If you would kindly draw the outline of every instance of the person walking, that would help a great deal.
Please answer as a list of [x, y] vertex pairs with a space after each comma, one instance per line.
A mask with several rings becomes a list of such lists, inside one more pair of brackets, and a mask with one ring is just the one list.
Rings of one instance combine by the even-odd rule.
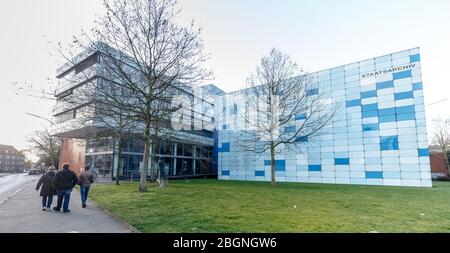
[[89, 165], [86, 165], [84, 169], [85, 170], [81, 172], [79, 176], [80, 192], [82, 204], [82, 208], [85, 208], [87, 199], [91, 184], [94, 182], [94, 177], [93, 173], [89, 171], [90, 169]]
[[57, 206], [52, 209], [56, 211], [60, 211], [62, 206], [64, 213], [70, 213], [69, 206], [70, 196], [73, 189], [76, 185], [78, 181], [78, 177], [74, 172], [69, 169], [69, 164], [65, 163], [62, 170], [57, 172], [54, 177], [53, 184], [55, 188], [58, 197], [57, 202]]
[[40, 188], [40, 195], [42, 198], [42, 209], [43, 211], [50, 210], [51, 205], [53, 201], [53, 197], [56, 193], [55, 189], [53, 185], [53, 181], [55, 174], [55, 170], [56, 170], [54, 166], [50, 166], [48, 169], [48, 172], [43, 175], [38, 182], [36, 186], [36, 191], [39, 191]]

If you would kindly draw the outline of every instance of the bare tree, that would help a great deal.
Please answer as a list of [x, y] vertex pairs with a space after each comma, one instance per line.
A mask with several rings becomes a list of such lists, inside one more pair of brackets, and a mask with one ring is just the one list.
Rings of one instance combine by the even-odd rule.
[[[108, 14], [97, 21], [97, 27], [79, 37], [75, 37], [72, 47], [87, 50], [101, 47], [100, 62], [101, 67], [96, 71], [99, 75], [111, 82], [126, 94], [127, 99], [122, 101], [115, 101], [115, 106], [119, 105], [132, 118], [140, 122], [145, 142], [143, 164], [139, 188], [141, 192], [146, 191], [147, 170], [150, 158], [154, 158], [155, 152], [150, 153], [158, 139], [165, 135], [163, 129], [171, 114], [181, 107], [171, 105], [171, 99], [190, 86], [207, 78], [212, 74], [201, 67], [207, 58], [203, 53], [203, 43], [200, 37], [200, 30], [195, 28], [192, 22], [189, 27], [181, 27], [176, 24], [175, 20], [180, 11], [177, 7], [177, 2], [173, 0], [113, 0], [103, 2]], [[151, 178], [154, 179], [155, 173], [155, 166], [154, 159], [151, 159]]]
[[35, 153], [38, 158], [43, 161], [49, 161], [48, 165], [58, 167], [60, 147], [61, 139], [52, 135], [49, 129], [45, 129], [41, 131], [37, 131], [31, 135], [27, 136], [26, 139], [31, 151]]
[[239, 114], [245, 121], [246, 142], [245, 148], [261, 154], [270, 154], [271, 166], [271, 184], [275, 187], [275, 166], [276, 156], [282, 148], [297, 148], [298, 144], [315, 135], [331, 121], [339, 107], [331, 101], [330, 93], [324, 88], [319, 88], [309, 76], [299, 69], [296, 63], [289, 56], [282, 53], [276, 49], [272, 49], [269, 55], [262, 58], [260, 66], [256, 67], [256, 72], [250, 76], [248, 80], [250, 87], [245, 92], [246, 110], [240, 110]]
[[450, 165], [448, 159], [449, 159], [448, 154], [450, 150], [450, 119], [435, 119], [434, 121], [433, 119], [434, 125], [434, 131], [432, 137], [432, 144], [438, 152], [443, 154], [449, 174], [450, 174]]
[[[144, 124], [144, 134], [145, 142], [143, 163], [139, 191], [146, 191], [146, 179], [149, 160], [149, 150], [159, 134], [159, 123], [164, 119], [169, 117], [178, 107], [174, 108], [170, 107], [171, 98], [175, 95], [172, 90], [175, 85], [188, 85], [203, 80], [209, 73], [203, 70], [200, 66], [206, 59], [202, 52], [203, 47], [200, 38], [200, 31], [194, 29], [193, 25], [187, 28], [182, 28], [173, 23], [179, 11], [176, 7], [176, 2], [171, 0], [164, 1], [148, 0], [116, 0], [111, 2], [104, 1], [108, 14], [101, 20], [99, 28], [94, 31], [95, 40], [104, 42], [115, 49], [107, 51], [106, 71], [112, 75], [115, 80], [129, 90], [133, 99], [131, 103], [127, 102], [125, 108], [135, 113]], [[154, 160], [151, 165], [151, 176], [154, 180]], [[116, 50], [123, 52], [119, 57]], [[131, 66], [134, 71], [129, 71]]]

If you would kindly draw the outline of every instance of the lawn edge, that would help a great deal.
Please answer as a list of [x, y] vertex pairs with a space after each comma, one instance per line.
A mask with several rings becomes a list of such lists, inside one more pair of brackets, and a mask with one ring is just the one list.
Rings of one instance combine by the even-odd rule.
[[[142, 233], [142, 232], [124, 220], [101, 206], [97, 203], [91, 198], [88, 198], [89, 202], [93, 203], [94, 205], [95, 206], [101, 210], [106, 214], [112, 218], [123, 224], [125, 226], [133, 232], [131, 233]], [[78, 191], [79, 191], [76, 187], [75, 189]]]
[[121, 223], [127, 227], [134, 233], [143, 233], [140, 231], [136, 228], [124, 220], [119, 217], [115, 214], [114, 214], [106, 209], [102, 207], [94, 201], [93, 200], [89, 198], [89, 201], [93, 203], [96, 207], [100, 209], [109, 216], [113, 218]]

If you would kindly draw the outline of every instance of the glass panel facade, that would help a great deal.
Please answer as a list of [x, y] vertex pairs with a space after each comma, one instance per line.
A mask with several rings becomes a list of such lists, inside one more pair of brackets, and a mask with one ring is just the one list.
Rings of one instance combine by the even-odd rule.
[[[420, 57], [419, 50], [415, 48], [311, 74], [311, 83], [307, 90], [310, 97], [327, 89], [331, 90], [329, 97], [334, 103], [338, 103], [342, 109], [338, 111], [331, 124], [323, 129], [323, 134], [306, 138], [299, 136], [295, 147], [284, 147], [276, 154], [276, 180], [280, 182], [299, 182], [382, 185], [415, 186], [431, 187], [430, 165], [426, 130]], [[245, 127], [239, 124], [241, 120], [235, 115], [225, 111], [223, 119], [218, 126], [218, 177], [222, 180], [245, 180], [270, 181], [271, 177], [270, 155], [264, 153], [258, 154], [246, 148]], [[217, 100], [223, 100], [222, 104], [234, 105], [245, 110], [244, 99], [239, 99], [239, 91]], [[287, 132], [292, 131], [293, 126], [306, 119], [303, 114], [282, 128]]]
[[[212, 169], [211, 163], [212, 161], [212, 151], [213, 147], [199, 146], [187, 144], [179, 143], [162, 142], [157, 144], [156, 148], [156, 159], [159, 160], [159, 164], [164, 170], [169, 177], [183, 176], [212, 175], [215, 173]], [[116, 172], [113, 173], [114, 141], [112, 138], [106, 138], [102, 139], [92, 139], [87, 141], [86, 150], [86, 163], [90, 165], [100, 176], [105, 178], [110, 177], [115, 177]], [[119, 174], [121, 178], [134, 178], [139, 177], [142, 165], [144, 146], [144, 141], [140, 139], [132, 139], [122, 144], [121, 152], [122, 152], [119, 165]], [[158, 162], [155, 168], [157, 173]]]

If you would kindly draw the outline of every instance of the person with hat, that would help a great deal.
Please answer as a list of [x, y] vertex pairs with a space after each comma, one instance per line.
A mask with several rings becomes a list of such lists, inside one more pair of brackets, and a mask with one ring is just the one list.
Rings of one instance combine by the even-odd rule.
[[53, 201], [53, 197], [56, 193], [56, 191], [53, 185], [53, 180], [56, 173], [55, 172], [56, 170], [54, 166], [50, 166], [47, 173], [42, 176], [38, 182], [36, 187], [36, 191], [39, 191], [40, 188], [40, 195], [42, 198], [42, 210], [45, 211], [50, 210], [51, 205]]

